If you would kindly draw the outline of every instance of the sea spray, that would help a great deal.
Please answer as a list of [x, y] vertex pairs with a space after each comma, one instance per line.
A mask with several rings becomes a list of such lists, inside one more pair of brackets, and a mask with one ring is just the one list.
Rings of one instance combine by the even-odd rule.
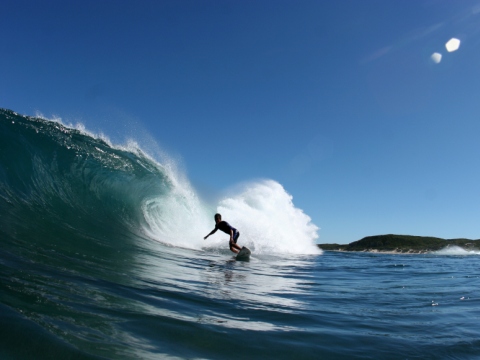
[[[265, 180], [249, 183], [240, 191], [220, 200], [216, 211], [222, 214], [223, 218], [240, 231], [241, 235], [239, 242], [240, 246], [248, 246], [257, 254], [280, 253], [303, 254], [318, 254], [322, 251], [313, 243], [317, 237], [318, 228], [304, 212], [294, 206], [292, 198], [279, 183], [272, 180]], [[190, 248], [228, 249], [228, 235], [219, 231], [204, 242], [203, 237], [215, 227], [213, 218], [215, 206], [202, 201], [186, 179], [174, 173], [169, 173], [168, 179], [177, 179], [169, 183], [171, 187], [167, 193], [144, 200], [142, 209], [146, 224], [144, 231], [152, 238], [169, 245]]]
[[467, 249], [457, 246], [448, 246], [438, 251], [434, 251], [433, 254], [440, 255], [463, 256], [470, 255], [480, 255], [480, 251], [471, 249]]
[[278, 182], [271, 180], [263, 180], [245, 185], [243, 191], [225, 198], [219, 203], [218, 210], [222, 216], [239, 229], [241, 233], [240, 244], [248, 246], [257, 253], [321, 254], [314, 242], [317, 237], [318, 227], [311, 222], [311, 218], [300, 209], [295, 207], [292, 198]]

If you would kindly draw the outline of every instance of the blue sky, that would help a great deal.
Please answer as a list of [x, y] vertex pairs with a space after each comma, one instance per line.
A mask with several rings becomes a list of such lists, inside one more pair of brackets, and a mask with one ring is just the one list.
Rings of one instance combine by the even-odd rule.
[[[217, 193], [242, 182], [266, 178], [278, 181], [320, 229], [318, 242], [348, 243], [370, 235], [391, 233], [452, 238], [480, 238], [480, 52], [480, 1], [417, 0], [243, 1], [43, 1], [3, 0], [0, 13], [0, 106], [29, 116], [39, 112], [48, 117], [59, 116], [67, 123], [82, 122], [89, 129], [103, 132], [116, 142], [132, 136], [144, 147], [152, 138], [162, 149], [181, 160], [189, 179], [202, 195]], [[460, 49], [448, 53], [444, 44], [453, 37], [460, 40]], [[438, 64], [430, 58], [435, 51], [443, 56]]]

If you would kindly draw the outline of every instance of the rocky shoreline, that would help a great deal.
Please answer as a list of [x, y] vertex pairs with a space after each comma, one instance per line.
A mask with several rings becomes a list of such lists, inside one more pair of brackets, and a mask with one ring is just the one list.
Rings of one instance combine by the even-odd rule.
[[404, 235], [399, 235], [389, 234], [387, 235], [379, 235], [366, 237], [360, 240], [347, 244], [318, 244], [319, 249], [330, 251], [342, 251], [365, 252], [380, 253], [403, 254], [423, 254], [441, 250], [451, 246], [457, 246], [469, 251], [480, 251], [480, 240], [460, 239], [444, 239], [433, 237], [427, 237]]

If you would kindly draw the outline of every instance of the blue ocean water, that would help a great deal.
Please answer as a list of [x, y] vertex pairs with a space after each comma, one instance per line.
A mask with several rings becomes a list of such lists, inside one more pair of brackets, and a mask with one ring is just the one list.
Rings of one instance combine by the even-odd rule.
[[[316, 229], [306, 214], [294, 207], [291, 198], [278, 183], [271, 181], [253, 183], [211, 205], [200, 199], [184, 177], [167, 161], [162, 163], [145, 154], [138, 145], [116, 146], [81, 129], [44, 119], [24, 117], [8, 110], [0, 111], [0, 359], [56, 358], [61, 359], [244, 359], [480, 359], [480, 255], [455, 248], [423, 255], [322, 252], [314, 245]], [[250, 261], [236, 261], [228, 249], [225, 234], [204, 242], [203, 238], [213, 227], [212, 214], [219, 210], [241, 230], [240, 244], [249, 246], [254, 251]], [[272, 249], [273, 238], [278, 240]]]

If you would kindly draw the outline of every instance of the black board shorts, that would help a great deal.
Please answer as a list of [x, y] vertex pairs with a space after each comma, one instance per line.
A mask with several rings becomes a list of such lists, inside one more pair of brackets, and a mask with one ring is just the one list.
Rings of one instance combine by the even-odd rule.
[[238, 239], [240, 235], [240, 232], [238, 231], [236, 231], [233, 236], [233, 240], [236, 245]]

